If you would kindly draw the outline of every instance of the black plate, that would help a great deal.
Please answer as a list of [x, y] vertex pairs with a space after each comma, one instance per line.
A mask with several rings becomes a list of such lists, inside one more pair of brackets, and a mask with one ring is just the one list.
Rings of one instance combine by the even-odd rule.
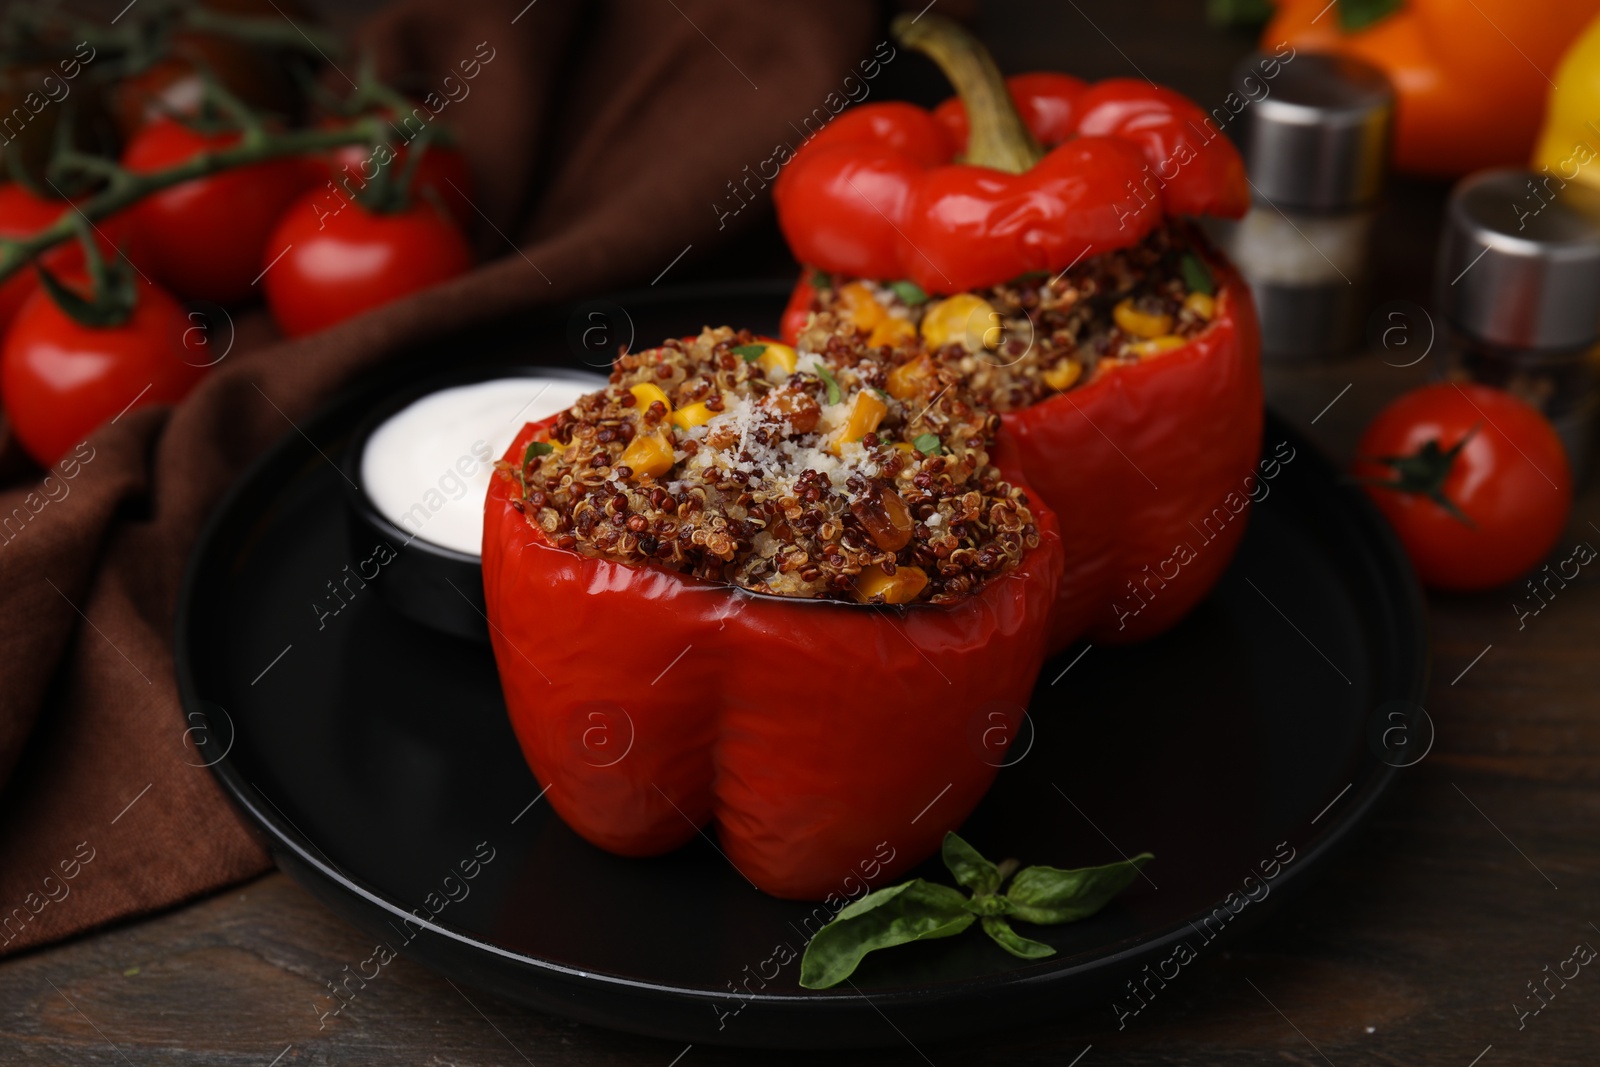
[[[1010, 958], [977, 933], [869, 957], [850, 985], [817, 994], [797, 987], [798, 964], [775, 962], [802, 947], [813, 905], [771, 899], [750, 888], [705, 840], [653, 861], [616, 858], [579, 840], [543, 802], [507, 724], [489, 649], [422, 629], [387, 610], [370, 588], [346, 594], [347, 607], [323, 619], [313, 606], [351, 563], [340, 473], [328, 461], [362, 417], [407, 382], [392, 375], [349, 394], [286, 438], [242, 479], [207, 527], [191, 563], [178, 615], [177, 676], [203, 755], [230, 794], [263, 832], [280, 866], [337, 911], [385, 942], [385, 951], [326, 978], [355, 996], [392, 949], [514, 1001], [598, 1024], [686, 1041], [786, 1047], [833, 1047], [934, 1039], [1080, 1010], [1099, 1029], [1132, 1010], [1168, 983], [1195, 982], [1213, 943], [1271, 912], [1326, 864], [1420, 745], [1427, 648], [1421, 597], [1398, 547], [1370, 508], [1302, 438], [1269, 418], [1265, 452], [1285, 441], [1296, 452], [1253, 513], [1241, 553], [1212, 597], [1171, 634], [1136, 648], [1077, 647], [1045, 668], [1011, 760], [963, 832], [988, 855], [1064, 866], [1106, 863], [1125, 851], [1155, 852], [1148, 874], [1097, 917], [1071, 926], [1026, 929], [1060, 949], [1056, 957], [1029, 964]], [[781, 306], [780, 290], [753, 286], [619, 298], [641, 343], [725, 320], [772, 329]], [[483, 361], [577, 363], [565, 316], [483, 348]]]

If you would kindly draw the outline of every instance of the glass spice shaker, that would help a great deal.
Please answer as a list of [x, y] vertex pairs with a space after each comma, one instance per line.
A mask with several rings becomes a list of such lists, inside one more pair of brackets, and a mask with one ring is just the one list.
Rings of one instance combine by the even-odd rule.
[[1461, 180], [1451, 194], [1440, 248], [1436, 288], [1449, 344], [1439, 377], [1476, 381], [1503, 389], [1537, 407], [1552, 423], [1565, 446], [1575, 478], [1581, 478], [1589, 457], [1600, 388], [1600, 193], [1578, 183], [1565, 184], [1547, 174], [1512, 168], [1481, 172]]
[[1253, 190], [1253, 205], [1243, 220], [1217, 228], [1219, 241], [1250, 284], [1261, 322], [1263, 354], [1268, 357], [1304, 357], [1344, 353], [1355, 347], [1362, 335], [1370, 230], [1387, 168], [1394, 97], [1389, 81], [1377, 67], [1347, 58], [1301, 52], [1278, 64], [1260, 55], [1247, 58], [1234, 71], [1235, 94], [1242, 94], [1240, 143]]

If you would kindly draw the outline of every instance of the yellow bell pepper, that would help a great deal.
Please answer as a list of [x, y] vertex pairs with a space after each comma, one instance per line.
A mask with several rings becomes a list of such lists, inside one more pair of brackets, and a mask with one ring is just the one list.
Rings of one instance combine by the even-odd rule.
[[888, 405], [871, 390], [864, 390], [856, 394], [844, 425], [829, 444], [829, 450], [836, 455], [840, 454], [845, 443], [858, 441], [875, 430], [888, 411]]
[[1544, 126], [1537, 141], [1532, 163], [1533, 169], [1545, 171], [1561, 182], [1577, 181], [1600, 189], [1600, 74], [1600, 17], [1590, 22], [1565, 53], [1554, 75], [1554, 82], [1561, 90], [1550, 89]]
[[659, 401], [669, 414], [673, 409], [672, 404], [666, 393], [658, 386], [652, 383], [642, 383], [630, 387], [630, 392], [636, 399], [638, 403], [638, 409], [642, 412], [648, 409], [651, 403]]
[[894, 575], [888, 575], [880, 566], [874, 565], [862, 570], [857, 580], [855, 591], [858, 599], [865, 604], [880, 595], [884, 604], [898, 604], [913, 601], [928, 583], [926, 571], [914, 566], [898, 566]]
[[672, 443], [663, 432], [637, 435], [624, 451], [620, 464], [627, 466], [637, 475], [647, 475], [657, 478], [672, 468], [674, 460]]

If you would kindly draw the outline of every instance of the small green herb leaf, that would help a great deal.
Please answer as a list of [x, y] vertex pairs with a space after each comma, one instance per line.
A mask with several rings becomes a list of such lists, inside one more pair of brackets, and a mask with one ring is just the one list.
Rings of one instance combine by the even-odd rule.
[[941, 450], [941, 442], [938, 436], [932, 433], [925, 433], [915, 438], [912, 443], [917, 450], [927, 455], [937, 455]]
[[761, 357], [767, 347], [763, 342], [736, 346], [730, 350], [747, 362], [753, 362]]
[[1001, 880], [999, 869], [956, 833], [947, 832], [942, 847], [942, 860], [959, 884], [977, 895], [989, 895], [999, 891]]
[[908, 280], [900, 280], [889, 283], [888, 288], [895, 293], [904, 304], [913, 307], [926, 303], [929, 299], [928, 294], [919, 286]]
[[1339, 17], [1341, 28], [1348, 33], [1362, 30], [1382, 20], [1400, 9], [1402, 5], [1400, 0], [1338, 0]]
[[812, 287], [819, 290], [832, 288], [832, 278], [827, 272], [813, 268], [809, 277], [809, 281]]
[[1025, 959], [1037, 959], [1054, 955], [1056, 950], [1050, 945], [1020, 936], [1010, 926], [1003, 917], [995, 916], [986, 916], [981, 919], [982, 929], [998, 944], [1012, 955]]
[[814, 364], [815, 373], [825, 382], [827, 389], [828, 404], [837, 404], [841, 401], [842, 392], [838, 383], [830, 369], [823, 363], [819, 361]]
[[525, 497], [527, 493], [528, 482], [532, 474], [532, 469], [538, 458], [553, 452], [553, 445], [546, 442], [530, 441], [525, 448], [521, 468], [519, 472], [519, 480]]
[[1181, 270], [1185, 284], [1189, 290], [1207, 295], [1213, 295], [1215, 291], [1214, 280], [1204, 263], [1194, 254], [1184, 254], [1181, 263]]
[[1154, 857], [1149, 853], [1142, 853], [1129, 860], [1097, 867], [1074, 869], [1060, 869], [1044, 866], [1028, 867], [1019, 872], [1004, 894], [1011, 903], [1010, 913], [1016, 918], [1039, 924], [1053, 924], [1071, 922], [1093, 915], [1133, 881], [1144, 864]]
[[918, 879], [874, 892], [845, 908], [810, 940], [802, 959], [800, 985], [809, 989], [826, 989], [848, 978], [868, 952], [912, 942], [954, 936], [972, 924], [976, 917], [964, 908], [965, 898], [955, 889]]

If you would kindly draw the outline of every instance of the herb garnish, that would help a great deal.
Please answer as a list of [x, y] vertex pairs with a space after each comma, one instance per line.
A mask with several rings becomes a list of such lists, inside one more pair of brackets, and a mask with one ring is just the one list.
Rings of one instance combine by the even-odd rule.
[[731, 347], [731, 351], [740, 356], [745, 362], [753, 362], [761, 357], [768, 346], [762, 342]]
[[1207, 295], [1214, 295], [1215, 287], [1213, 279], [1208, 269], [1200, 259], [1191, 253], [1183, 256], [1181, 262], [1181, 270], [1185, 284], [1189, 290]]
[[929, 299], [928, 294], [914, 282], [907, 280], [898, 280], [888, 284], [887, 288], [894, 292], [905, 305], [913, 307], [926, 303]]
[[550, 443], [539, 441], [529, 441], [525, 448], [519, 475], [523, 495], [527, 496], [527, 485], [532, 472], [532, 468], [537, 458], [554, 452], [554, 446]]
[[912, 443], [915, 448], [926, 455], [937, 455], [941, 450], [941, 442], [939, 437], [932, 433], [925, 433], [915, 438]]
[[827, 387], [828, 404], [839, 404], [842, 394], [841, 389], [836, 379], [826, 365], [819, 361], [814, 364], [814, 370], [818, 377], [824, 381]]
[[[970, 898], [952, 887], [917, 879], [875, 891], [841, 910], [810, 942], [802, 959], [800, 985], [809, 989], [826, 989], [848, 978], [868, 952], [913, 942], [955, 936], [977, 921], [990, 938], [1013, 956], [1033, 960], [1056, 954], [1054, 947], [1016, 934], [1008, 919], [1043, 925], [1068, 923], [1093, 915], [1126, 887], [1153, 856], [1149, 853], [1100, 867], [1067, 870], [1035, 865], [1016, 871], [1016, 860], [993, 864], [952, 831], [944, 839], [941, 858], [958, 883], [971, 892]], [[1009, 877], [1009, 889], [999, 892]]]

